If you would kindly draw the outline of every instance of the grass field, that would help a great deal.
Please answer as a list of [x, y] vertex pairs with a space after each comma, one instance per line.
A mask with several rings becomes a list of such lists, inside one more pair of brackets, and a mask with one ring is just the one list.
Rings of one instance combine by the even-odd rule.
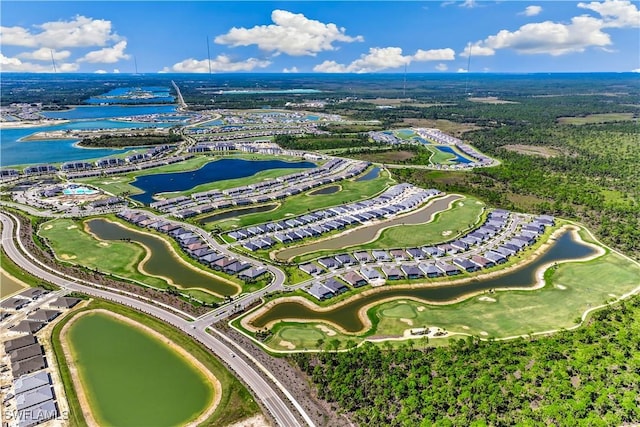
[[604, 113], [600, 114], [593, 114], [582, 117], [561, 117], [556, 120], [562, 124], [580, 125], [584, 124], [601, 123], [615, 122], [618, 121], [629, 121], [634, 119], [634, 113]]
[[[616, 299], [640, 286], [640, 266], [614, 252], [608, 253], [590, 261], [563, 263], [545, 272], [546, 287], [532, 291], [502, 291], [472, 297], [464, 301], [449, 305], [433, 305], [409, 299], [403, 299], [386, 302], [372, 308], [368, 314], [374, 325], [373, 329], [367, 332], [367, 337], [374, 338], [403, 336], [405, 329], [436, 326], [453, 333], [471, 334], [483, 338], [501, 338], [572, 327], [576, 326], [585, 311]], [[265, 343], [273, 349], [286, 350], [286, 346], [279, 345], [280, 340], [287, 341], [298, 349], [310, 345], [310, 339], [304, 339], [305, 333], [309, 328], [316, 328], [313, 334], [316, 341], [318, 332], [324, 334], [324, 342], [333, 339], [363, 341], [363, 336], [355, 337], [329, 336], [316, 327], [318, 323], [279, 322], [273, 329], [274, 335]], [[585, 240], [591, 240], [586, 233], [581, 232]]]
[[83, 388], [89, 400], [95, 418], [106, 425], [129, 426], [133, 427], [142, 425], [171, 426], [185, 423], [198, 417], [212, 401], [214, 392], [203, 373], [159, 339], [120, 320], [103, 313], [92, 313], [81, 317], [70, 327], [68, 338], [74, 360], [70, 362], [77, 368]]
[[209, 229], [218, 228], [223, 231], [227, 231], [232, 229], [270, 221], [279, 220], [289, 216], [303, 214], [311, 211], [341, 204], [369, 198], [381, 192], [392, 183], [388, 173], [385, 171], [380, 173], [379, 177], [366, 181], [345, 180], [340, 182], [342, 190], [336, 193], [325, 195], [320, 195], [310, 196], [306, 193], [301, 194], [284, 199], [278, 209], [269, 212], [244, 215], [240, 218], [223, 221], [204, 227]]
[[[134, 243], [114, 240], [107, 242], [101, 242], [86, 232], [82, 222], [76, 222], [70, 219], [56, 219], [42, 224], [39, 232], [41, 236], [47, 239], [50, 245], [60, 260], [127, 279], [149, 286], [160, 289], [167, 289], [169, 284], [161, 278], [147, 275], [138, 271], [138, 266], [145, 256], [146, 250]], [[183, 292], [205, 302], [219, 302], [220, 298], [208, 293], [193, 289], [185, 289]]]
[[[187, 351], [201, 362], [220, 381], [222, 388], [222, 394], [219, 406], [213, 414], [202, 425], [227, 425], [247, 418], [260, 413], [259, 407], [247, 389], [206, 349], [187, 336], [169, 325], [138, 312], [115, 304], [100, 300], [94, 300], [87, 307], [80, 310], [81, 311], [92, 309], [106, 309], [125, 316], [153, 329]], [[60, 341], [60, 331], [76, 312], [72, 313], [53, 328], [52, 343], [67, 397], [70, 407], [70, 421], [72, 426], [85, 426], [81, 407], [71, 381], [69, 369], [65, 361]], [[139, 425], [149, 425], [147, 422]]]

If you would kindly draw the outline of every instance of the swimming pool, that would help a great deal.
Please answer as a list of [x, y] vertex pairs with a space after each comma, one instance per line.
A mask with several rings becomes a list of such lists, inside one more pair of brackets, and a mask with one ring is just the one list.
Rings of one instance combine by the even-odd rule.
[[71, 187], [63, 190], [63, 194], [66, 195], [92, 195], [98, 193], [98, 191], [96, 190], [85, 187]]

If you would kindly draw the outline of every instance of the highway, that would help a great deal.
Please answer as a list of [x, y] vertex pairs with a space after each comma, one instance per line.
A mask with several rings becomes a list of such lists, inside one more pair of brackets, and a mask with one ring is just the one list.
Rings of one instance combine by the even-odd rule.
[[[29, 254], [17, 237], [19, 233], [19, 223], [6, 213], [0, 213], [0, 220], [2, 224], [2, 237], [1, 244], [7, 255], [21, 268], [38, 277], [70, 291], [76, 291], [122, 304], [151, 315], [174, 326], [198, 341], [216, 355], [252, 390], [253, 394], [270, 414], [279, 426], [300, 426], [297, 416], [305, 420], [307, 425], [314, 426], [313, 422], [300, 405], [282, 384], [278, 382], [268, 370], [254, 359], [251, 364], [241, 357], [236, 357], [236, 352], [246, 353], [241, 347], [222, 336], [219, 338], [206, 331], [210, 321], [202, 321], [195, 323], [153, 304], [112, 291], [107, 288], [71, 277], [63, 276], [46, 266]], [[277, 393], [277, 388], [286, 395], [295, 409], [290, 408], [286, 401]], [[267, 382], [257, 371], [262, 370], [271, 381]], [[218, 331], [212, 331], [215, 335]]]

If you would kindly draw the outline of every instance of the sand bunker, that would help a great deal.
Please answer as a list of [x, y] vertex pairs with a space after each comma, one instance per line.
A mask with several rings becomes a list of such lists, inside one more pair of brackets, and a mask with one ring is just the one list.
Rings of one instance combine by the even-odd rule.
[[566, 286], [560, 285], [555, 285], [556, 288], [561, 290], [565, 290], [567, 289]]
[[497, 302], [497, 300], [493, 298], [485, 296], [483, 296], [479, 298], [478, 297], [479, 301], [490, 302]]
[[105, 242], [99, 242], [99, 245], [104, 247], [108, 247], [109, 245], [109, 243]]
[[404, 318], [400, 318], [399, 320], [404, 323], [405, 323], [410, 326], [413, 326], [413, 321], [410, 319]]
[[49, 224], [45, 226], [44, 225], [44, 230], [49, 230], [53, 228], [54, 227], [50, 224]]
[[615, 298], [617, 298], [617, 295], [613, 294], [614, 293], [609, 293], [608, 296]]
[[333, 330], [324, 325], [320, 324], [319, 324], [315, 326], [328, 336], [335, 336], [337, 333]]
[[469, 330], [470, 328], [470, 327], [463, 325], [462, 324], [462, 328], [465, 330]]
[[447, 236], [451, 235], [452, 233], [452, 231], [450, 230], [446, 230], [442, 232], [442, 236], [446, 237]]
[[489, 335], [488, 332], [484, 331], [482, 331], [481, 330], [480, 335], [487, 336]]
[[295, 349], [297, 347], [292, 343], [288, 341], [282, 340], [279, 343], [279, 345], [288, 349], [291, 350]]
[[403, 301], [405, 300], [401, 301], [397, 301], [398, 304], [407, 304], [407, 301]]
[[76, 225], [70, 225], [72, 226], [68, 226], [67, 229], [68, 230], [75, 229], [79, 227]]
[[424, 311], [427, 308], [423, 306], [419, 306], [418, 308], [417, 306], [417, 311], [420, 312]]
[[66, 254], [61, 254], [60, 257], [61, 259], [66, 260], [72, 260], [77, 258], [77, 256], [73, 255], [73, 256]]

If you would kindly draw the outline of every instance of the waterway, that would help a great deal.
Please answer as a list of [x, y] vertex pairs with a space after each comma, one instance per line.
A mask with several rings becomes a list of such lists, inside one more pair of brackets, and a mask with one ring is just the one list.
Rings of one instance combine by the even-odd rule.
[[238, 288], [213, 276], [200, 271], [178, 258], [165, 240], [161, 237], [137, 231], [125, 226], [102, 219], [92, 219], [86, 223], [90, 231], [99, 238], [103, 240], [128, 240], [141, 244], [147, 248], [149, 256], [143, 267], [147, 274], [170, 279], [177, 287], [188, 288], [199, 288], [211, 291], [223, 296], [237, 294]]
[[44, 117], [70, 120], [70, 122], [56, 125], [47, 125], [35, 127], [3, 129], [0, 133], [0, 159], [2, 167], [17, 165], [44, 163], [54, 163], [70, 161], [94, 159], [110, 156], [128, 151], [127, 149], [112, 149], [108, 148], [90, 149], [79, 147], [75, 144], [79, 139], [50, 139], [26, 141], [22, 139], [37, 132], [46, 132], [62, 130], [83, 130], [143, 128], [171, 127], [175, 122], [127, 122], [108, 120], [115, 117], [127, 117], [140, 115], [174, 113], [176, 108], [174, 105], [156, 106], [79, 106], [71, 110], [43, 112]]
[[368, 295], [326, 312], [317, 312], [297, 302], [285, 302], [275, 305], [268, 311], [255, 319], [250, 323], [257, 328], [264, 328], [269, 322], [285, 319], [307, 319], [311, 321], [327, 321], [337, 324], [349, 332], [353, 333], [361, 331], [364, 327], [357, 314], [362, 307], [381, 300], [391, 298], [416, 298], [429, 302], [447, 303], [469, 294], [492, 289], [499, 289], [515, 287], [523, 288], [534, 287], [536, 283], [535, 272], [543, 265], [557, 261], [568, 259], [579, 259], [596, 254], [595, 249], [575, 240], [572, 233], [565, 231], [545, 253], [530, 263], [516, 270], [503, 275], [485, 279], [474, 280], [467, 283], [455, 285], [445, 285], [437, 287], [427, 287], [419, 289], [396, 289], [392, 288]]
[[184, 425], [204, 411], [210, 403], [214, 392], [203, 373], [193, 366], [182, 356], [157, 337], [101, 311], [83, 315], [71, 324], [65, 339], [73, 350], [74, 360], [67, 361], [77, 369], [85, 395], [89, 398], [90, 409], [99, 424], [124, 427]]
[[326, 187], [307, 193], [312, 196], [319, 195], [324, 195], [333, 194], [339, 191], [340, 191], [341, 187], [338, 185], [334, 185]]
[[434, 147], [440, 151], [446, 153], [456, 156], [454, 159], [450, 159], [450, 161], [453, 161], [458, 163], [467, 164], [472, 163], [472, 160], [469, 159], [461, 155], [457, 152], [451, 147], [447, 146], [435, 145], [432, 146]]
[[438, 212], [443, 211], [448, 209], [450, 203], [461, 197], [454, 195], [448, 195], [446, 197], [432, 201], [429, 205], [411, 214], [386, 221], [377, 223], [373, 225], [355, 229], [348, 233], [327, 240], [319, 241], [303, 246], [287, 248], [277, 253], [276, 256], [279, 260], [287, 260], [293, 257], [309, 253], [326, 250], [337, 250], [363, 244], [374, 240], [380, 230], [386, 228], [398, 225], [408, 225], [421, 224], [430, 221], [431, 217]]
[[197, 170], [175, 173], [146, 175], [138, 177], [131, 184], [144, 192], [130, 197], [135, 200], [145, 204], [153, 203], [153, 195], [162, 192], [175, 192], [188, 190], [202, 184], [251, 176], [261, 171], [273, 169], [312, 168], [317, 166], [311, 162], [289, 162], [278, 160], [255, 160], [233, 159], [222, 159], [208, 163]]
[[365, 175], [361, 176], [355, 180], [356, 182], [373, 180], [374, 179], [378, 177], [380, 172], [380, 168], [379, 167], [375, 167], [365, 174]]
[[199, 222], [204, 225], [205, 224], [228, 219], [235, 218], [245, 215], [256, 213], [261, 213], [270, 211], [275, 209], [278, 207], [278, 203], [258, 206], [235, 209], [207, 216], [202, 218]]

